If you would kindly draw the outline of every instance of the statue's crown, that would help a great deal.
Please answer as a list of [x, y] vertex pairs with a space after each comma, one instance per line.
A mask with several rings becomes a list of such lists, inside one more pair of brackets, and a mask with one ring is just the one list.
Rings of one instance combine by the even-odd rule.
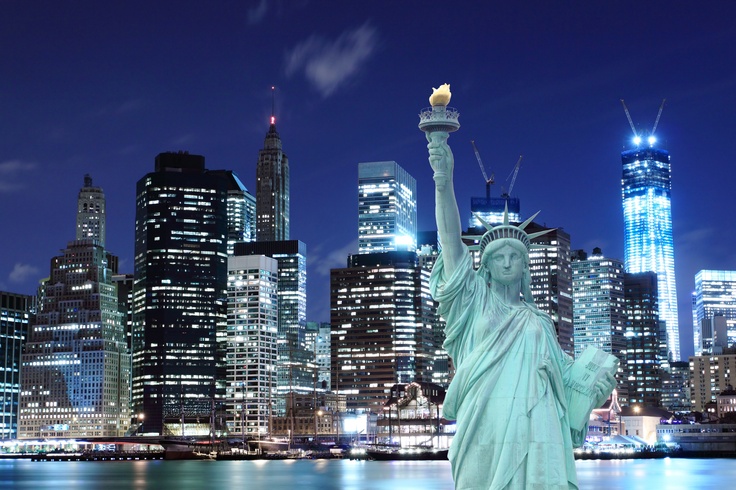
[[[546, 248], [546, 245], [537, 245], [532, 243], [533, 239], [553, 231], [553, 229], [548, 229], [538, 232], [528, 234], [524, 230], [540, 212], [536, 213], [518, 226], [509, 224], [508, 205], [506, 204], [503, 217], [503, 224], [494, 227], [482, 218], [478, 213], [474, 213], [476, 217], [483, 225], [487, 231], [483, 234], [480, 243], [467, 247], [472, 250], [480, 250], [481, 256], [487, 247], [492, 241], [505, 238], [517, 240], [523, 243], [528, 252], [533, 249]], [[477, 235], [467, 235], [462, 238], [476, 240]]]

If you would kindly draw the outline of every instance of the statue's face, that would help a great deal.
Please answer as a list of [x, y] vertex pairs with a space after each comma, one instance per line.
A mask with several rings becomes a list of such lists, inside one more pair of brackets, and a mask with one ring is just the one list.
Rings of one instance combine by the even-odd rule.
[[509, 245], [503, 245], [502, 247], [492, 252], [488, 260], [487, 266], [489, 267], [491, 275], [491, 280], [505, 285], [509, 285], [520, 282], [522, 278], [524, 270], [526, 266], [523, 255], [518, 249]]

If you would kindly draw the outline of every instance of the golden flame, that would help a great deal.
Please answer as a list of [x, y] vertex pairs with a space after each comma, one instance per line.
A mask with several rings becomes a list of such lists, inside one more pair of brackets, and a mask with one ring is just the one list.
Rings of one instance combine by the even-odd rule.
[[433, 92], [429, 99], [431, 106], [447, 106], [449, 103], [451, 98], [450, 85], [446, 83], [437, 88], [433, 88]]

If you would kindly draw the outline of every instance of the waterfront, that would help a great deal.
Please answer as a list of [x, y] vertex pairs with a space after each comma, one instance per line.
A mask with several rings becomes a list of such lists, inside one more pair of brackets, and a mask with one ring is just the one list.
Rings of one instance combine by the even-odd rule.
[[[374, 461], [325, 460], [249, 461], [143, 461], [121, 462], [33, 462], [29, 460], [0, 460], [0, 489], [131, 489], [138, 490], [174, 488], [178, 490], [217, 489], [251, 489], [284, 490], [298, 488], [302, 490], [406, 490], [410, 489], [443, 490], [453, 489], [449, 463], [444, 461], [390, 462]], [[721, 488], [736, 479], [736, 459], [690, 459], [667, 458], [658, 460], [593, 460], [576, 462], [581, 489], [612, 490], [616, 489], [639, 490], [658, 488], [677, 489], [710, 489]]]

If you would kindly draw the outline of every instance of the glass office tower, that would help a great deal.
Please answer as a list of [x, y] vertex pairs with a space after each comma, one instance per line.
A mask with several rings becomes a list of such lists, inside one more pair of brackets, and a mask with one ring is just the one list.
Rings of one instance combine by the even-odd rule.
[[625, 266], [628, 273], [637, 273], [651, 271], [656, 272], [659, 291], [659, 309], [660, 319], [666, 322], [668, 352], [671, 359], [676, 361], [680, 359], [680, 348], [674, 260], [671, 203], [671, 180], [670, 157], [667, 151], [650, 146], [646, 148], [638, 148], [622, 152], [623, 173], [622, 180], [622, 191], [625, 234]]
[[358, 190], [359, 198], [358, 209], [359, 253], [385, 252], [398, 250], [415, 252], [417, 248], [417, 227], [416, 182], [414, 178], [394, 161], [385, 161], [381, 162], [367, 162], [359, 163], [359, 175]]
[[22, 348], [28, 334], [31, 309], [34, 303], [32, 296], [15, 293], [0, 291], [0, 374], [0, 417], [0, 440], [18, 438], [18, 413], [21, 384], [20, 383], [20, 372]]
[[222, 175], [206, 170], [203, 156], [180, 153], [161, 153], [155, 159], [155, 171], [138, 180], [136, 193], [135, 258], [132, 340], [133, 352], [133, 417], [143, 423], [142, 432], [179, 435], [209, 434], [208, 421], [216, 399], [224, 398], [226, 336], [227, 310], [227, 204], [228, 181]]
[[[720, 270], [701, 270], [695, 276], [695, 289], [693, 297], [693, 320], [695, 348], [695, 355], [697, 356], [703, 353], [714, 353], [713, 346], [718, 346], [722, 348], [735, 346], [736, 342], [736, 271]], [[720, 329], [715, 327], [722, 323], [725, 331], [718, 335]]]

